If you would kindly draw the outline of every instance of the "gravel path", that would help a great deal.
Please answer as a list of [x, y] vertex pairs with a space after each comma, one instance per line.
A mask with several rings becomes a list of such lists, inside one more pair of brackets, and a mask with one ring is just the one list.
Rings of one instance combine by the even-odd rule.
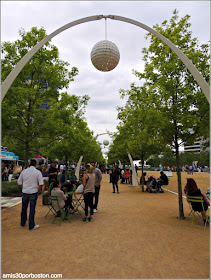
[[[62, 274], [64, 279], [198, 279], [208, 279], [210, 275], [209, 263], [210, 263], [209, 241], [210, 233], [209, 228], [204, 231], [202, 225], [202, 220], [197, 220], [198, 227], [191, 227], [191, 216], [183, 220], [178, 220], [178, 196], [167, 192], [159, 194], [151, 194], [141, 191], [139, 187], [132, 188], [125, 184], [120, 185], [120, 194], [113, 194], [108, 175], [103, 175], [98, 211], [94, 216], [94, 222], [85, 224], [77, 213], [71, 216], [71, 224], [66, 220], [60, 226], [51, 223], [53, 219], [51, 214], [45, 219], [44, 217], [48, 210], [46, 206], [41, 205], [41, 196], [39, 196], [36, 211], [36, 224], [40, 224], [40, 229], [33, 231], [29, 231], [27, 226], [23, 228], [19, 226], [21, 205], [16, 206], [2, 210], [2, 254], [1, 273], [29, 273]], [[188, 217], [189, 207], [184, 198], [184, 212]], [[170, 181], [172, 185], [176, 183], [176, 179], [172, 177]]]

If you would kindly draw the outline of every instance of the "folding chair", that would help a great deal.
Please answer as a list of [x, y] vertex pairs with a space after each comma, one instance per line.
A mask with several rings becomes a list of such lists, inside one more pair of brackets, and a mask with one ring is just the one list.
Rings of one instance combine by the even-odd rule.
[[[188, 202], [191, 207], [191, 213], [190, 211], [189, 215], [192, 214], [192, 227], [195, 219], [195, 213], [199, 214], [198, 215], [198, 217], [200, 212], [204, 212], [205, 214], [206, 219], [204, 225], [204, 231], [206, 228], [207, 223], [208, 225], [209, 219], [209, 215], [206, 214], [207, 210], [205, 212], [204, 205], [204, 200], [202, 196], [189, 196], [187, 195], [186, 197]], [[203, 211], [198, 210], [194, 210], [193, 207], [193, 205], [196, 205], [197, 203], [200, 208], [201, 205], [201, 208], [200, 209]]]
[[52, 204], [51, 197], [48, 198], [48, 203], [44, 204], [47, 205], [49, 210], [47, 214], [46, 213], [45, 218], [49, 215], [50, 211], [54, 216], [58, 213], [57, 212], [54, 208]]
[[[54, 222], [57, 217], [60, 217], [61, 219], [60, 224], [59, 222], [59, 227], [61, 223], [64, 219], [67, 219], [71, 224], [71, 222], [68, 217], [68, 216], [65, 211], [65, 209], [60, 207], [59, 203], [58, 198], [57, 196], [50, 196], [50, 198], [53, 203], [54, 200], [57, 204], [59, 208], [59, 210], [61, 214], [61, 216], [59, 216], [55, 215], [54, 218], [53, 222], [51, 223], [55, 223]], [[53, 207], [54, 211], [55, 211], [55, 210]], [[57, 212], [56, 213], [57, 215]]]
[[85, 210], [84, 205], [84, 200], [83, 193], [68, 192], [65, 194], [72, 195], [72, 204], [73, 206], [80, 215], [82, 218], [83, 220], [84, 216], [79, 209], [80, 206], [83, 210]]

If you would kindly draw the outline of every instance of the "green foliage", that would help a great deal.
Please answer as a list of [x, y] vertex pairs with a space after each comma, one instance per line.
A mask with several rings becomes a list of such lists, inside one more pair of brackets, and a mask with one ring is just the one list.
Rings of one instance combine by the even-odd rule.
[[181, 162], [183, 166], [188, 165], [188, 166], [192, 165], [193, 161], [198, 161], [198, 165], [201, 166], [210, 166], [210, 153], [209, 151], [205, 151], [205, 152], [196, 153], [192, 152], [185, 152], [181, 154]]
[[[184, 218], [182, 202], [182, 192], [180, 168], [179, 146], [188, 141], [190, 143], [203, 136], [205, 138], [209, 137], [209, 105], [203, 93], [191, 74], [176, 54], [157, 37], [150, 33], [145, 37], [150, 40], [150, 46], [143, 49], [144, 60], [145, 64], [143, 73], [136, 71], [133, 72], [141, 81], [143, 85], [138, 87], [132, 85], [130, 91], [122, 91], [122, 97], [128, 96], [131, 103], [129, 110], [137, 111], [137, 118], [132, 118], [129, 127], [134, 122], [140, 130], [135, 133], [137, 135], [143, 134], [139, 139], [148, 138], [148, 142], [138, 141], [134, 144], [133, 126], [131, 138], [132, 145], [137, 143], [144, 150], [144, 145], [150, 153], [150, 144], [157, 139], [163, 146], [170, 145], [174, 151], [176, 156], [176, 161], [178, 181], [179, 203], [179, 217]], [[197, 39], [193, 38], [189, 29], [191, 25], [189, 19], [188, 15], [180, 19], [177, 10], [175, 10], [172, 17], [169, 21], [165, 20], [161, 25], [155, 24], [154, 29], [168, 39], [182, 51], [193, 63], [201, 73], [207, 82], [209, 82], [210, 74], [210, 63], [209, 44], [204, 44], [199, 46]], [[127, 114], [121, 114], [123, 120], [127, 119]], [[143, 123], [144, 127], [139, 127], [140, 123]]]
[[[3, 145], [7, 145], [12, 151], [16, 146], [23, 147], [26, 161], [31, 156], [32, 150], [39, 146], [39, 142], [45, 134], [44, 123], [51, 117], [50, 110], [42, 107], [44, 101], [50, 107], [54, 105], [59, 99], [59, 89], [67, 88], [70, 82], [78, 72], [77, 68], [73, 67], [70, 72], [68, 69], [69, 64], [59, 59], [59, 53], [57, 48], [50, 43], [48, 43], [40, 49], [27, 64], [18, 76], [9, 90], [2, 103], [2, 127]], [[16, 40], [14, 43], [8, 42], [3, 42], [2, 47], [3, 58], [2, 61], [2, 80], [4, 80], [11, 71], [26, 53], [46, 36], [46, 32], [43, 28], [39, 29], [33, 27], [29, 32], [25, 32], [22, 28], [19, 33], [21, 39]], [[8, 139], [15, 140], [13, 145], [10, 140], [7, 144]]]
[[145, 100], [148, 94], [144, 87], [139, 88], [132, 84], [130, 90], [126, 91], [120, 90], [120, 93], [123, 98], [127, 94], [128, 99], [124, 108], [118, 108], [119, 113], [118, 118], [120, 121], [120, 125], [116, 128], [118, 128], [118, 134], [114, 135], [115, 139], [112, 146], [111, 146], [108, 154], [109, 158], [109, 161], [119, 159], [128, 162], [128, 152], [130, 153], [133, 159], [140, 159], [144, 164], [144, 160], [146, 160], [154, 153], [161, 151], [163, 146], [159, 140], [160, 140], [159, 136], [157, 132], [157, 128], [153, 126], [156, 122], [158, 126], [159, 125], [157, 113], [152, 106], [145, 107]]
[[161, 163], [161, 159], [162, 158], [158, 157], [158, 155], [155, 155], [148, 160], [146, 162], [147, 165], [151, 165], [153, 167], [158, 167]]
[[[180, 145], [187, 141], [192, 142], [198, 137], [204, 136], [205, 138], [209, 136], [209, 105], [204, 95], [193, 77], [178, 57], [165, 45], [158, 38], [151, 34], [147, 34], [147, 38], [149, 38], [151, 43], [150, 47], [143, 50], [145, 65], [144, 73], [134, 72], [139, 79], [144, 79], [144, 85], [150, 97], [146, 99], [146, 105], [153, 103], [154, 107], [160, 114], [160, 118], [159, 132], [166, 144], [170, 144], [175, 150]], [[157, 25], [154, 26], [155, 30], [167, 38], [179, 48], [195, 65], [209, 83], [209, 66], [210, 64], [209, 45], [204, 44], [199, 46], [196, 38], [192, 38], [191, 33], [189, 30], [190, 24], [188, 15], [179, 20], [178, 12], [175, 10], [169, 24], [166, 20], [161, 26]], [[179, 144], [178, 139], [182, 140]]]
[[1, 192], [2, 196], [7, 196], [12, 194], [13, 193], [20, 193], [21, 195], [22, 189], [17, 183], [17, 180], [13, 181], [10, 181], [12, 182], [6, 181], [2, 181]]
[[[86, 122], [83, 118], [83, 115], [85, 111], [85, 107], [89, 99], [87, 95], [81, 97], [73, 95], [69, 96], [66, 92], [61, 94], [61, 99], [48, 110], [51, 112], [51, 118], [48, 119], [44, 125], [43, 129], [44, 128], [46, 132], [46, 137], [52, 139], [51, 143], [50, 143], [41, 149], [43, 155], [47, 157], [52, 160], [54, 160], [57, 158], [64, 161], [77, 162], [82, 154], [83, 156], [83, 161], [87, 162], [93, 160], [99, 162], [104, 161], [100, 147], [94, 139], [93, 134], [89, 129]], [[45, 139], [42, 141], [45, 143]], [[41, 141], [41, 145], [44, 146], [42, 143]]]

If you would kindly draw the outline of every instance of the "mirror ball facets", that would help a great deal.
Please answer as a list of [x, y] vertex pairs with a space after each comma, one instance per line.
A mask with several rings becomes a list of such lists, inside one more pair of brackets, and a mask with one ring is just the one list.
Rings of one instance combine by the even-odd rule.
[[109, 145], [109, 141], [107, 139], [103, 141], [104, 146], [108, 146]]
[[119, 51], [117, 47], [113, 42], [106, 40], [102, 40], [94, 45], [91, 52], [91, 60], [93, 64], [95, 67], [96, 68], [101, 71], [106, 72], [113, 70], [118, 64], [119, 63], [120, 55]]

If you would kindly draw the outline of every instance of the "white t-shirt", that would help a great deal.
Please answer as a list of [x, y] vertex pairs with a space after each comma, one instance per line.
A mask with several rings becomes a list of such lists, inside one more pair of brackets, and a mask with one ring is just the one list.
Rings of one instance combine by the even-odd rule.
[[33, 166], [30, 166], [30, 167], [24, 170], [23, 170], [18, 179], [18, 184], [23, 186], [22, 191], [24, 193], [28, 194], [37, 193], [38, 191], [38, 185], [43, 185], [43, 180], [42, 173]]
[[60, 172], [62, 172], [64, 167], [63, 165], [60, 165]]

